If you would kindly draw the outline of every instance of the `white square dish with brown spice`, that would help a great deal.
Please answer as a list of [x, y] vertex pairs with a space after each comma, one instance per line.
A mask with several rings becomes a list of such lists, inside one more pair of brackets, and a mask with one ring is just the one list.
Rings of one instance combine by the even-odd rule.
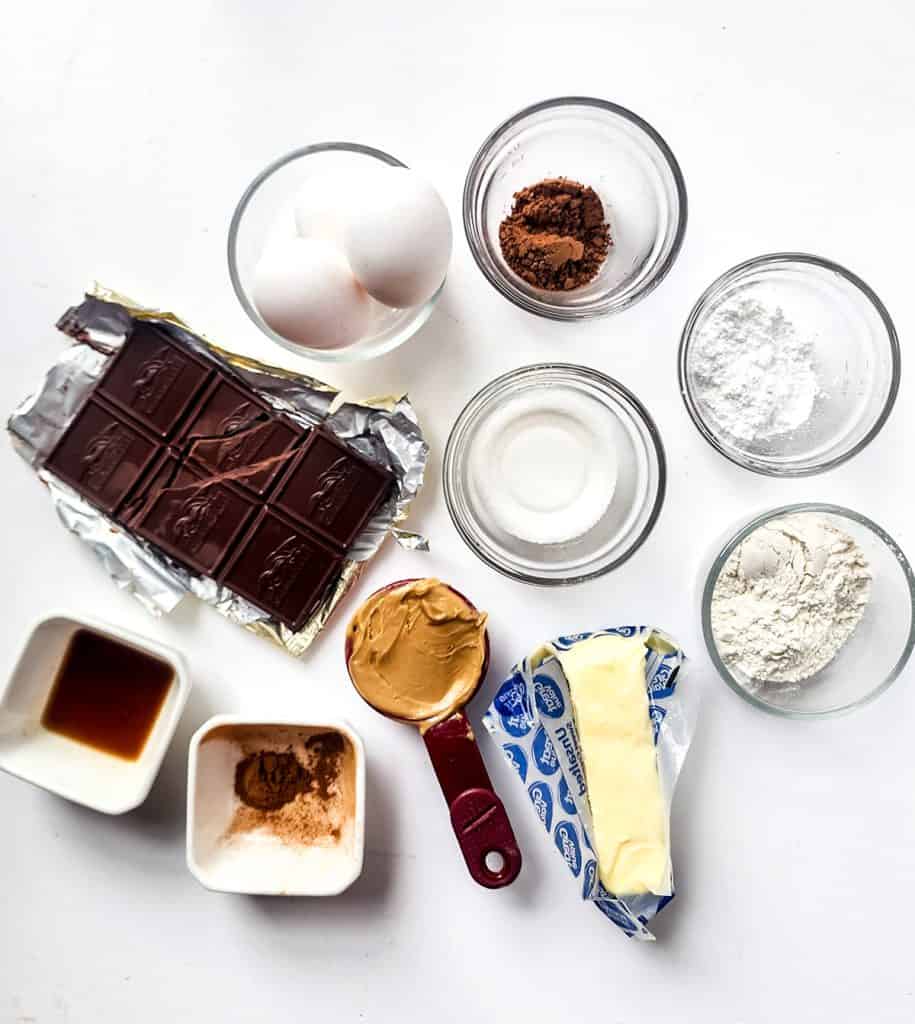
[[190, 872], [206, 887], [221, 892], [267, 895], [335, 895], [346, 889], [361, 874], [364, 850], [365, 804], [365, 762], [362, 741], [349, 725], [339, 720], [306, 723], [287, 719], [266, 721], [225, 714], [210, 718], [193, 736], [190, 744], [187, 820], [187, 861]]

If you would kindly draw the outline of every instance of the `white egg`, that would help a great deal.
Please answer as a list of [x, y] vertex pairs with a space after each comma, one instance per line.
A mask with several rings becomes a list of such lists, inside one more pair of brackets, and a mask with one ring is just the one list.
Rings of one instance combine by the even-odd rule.
[[327, 172], [315, 173], [304, 182], [294, 199], [294, 215], [297, 234], [304, 238], [317, 238], [332, 242], [342, 249], [346, 222], [353, 199], [366, 185], [373, 172], [367, 169], [362, 173], [342, 169], [332, 175]]
[[287, 203], [279, 211], [271, 223], [269, 228], [265, 235], [265, 240], [260, 251], [264, 252], [277, 243], [299, 237], [295, 225], [294, 213], [291, 204]]
[[369, 188], [364, 189], [356, 198], [347, 220], [344, 238], [344, 252], [355, 276], [372, 297], [390, 307], [404, 308], [422, 304], [434, 294], [444, 279], [451, 253], [452, 231], [448, 211], [441, 197], [431, 184], [413, 171], [402, 168], [389, 168], [373, 177]]
[[356, 279], [341, 252], [334, 246], [323, 240], [294, 238], [276, 242], [265, 250], [255, 270], [253, 290], [254, 303], [264, 320], [274, 331], [293, 342], [309, 348], [324, 349], [345, 347], [357, 341], [366, 332], [370, 317], [370, 299]]

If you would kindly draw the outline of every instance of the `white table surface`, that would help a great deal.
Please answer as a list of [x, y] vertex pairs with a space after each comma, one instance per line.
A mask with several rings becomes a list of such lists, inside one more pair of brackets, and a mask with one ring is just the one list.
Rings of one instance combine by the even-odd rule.
[[[657, 921], [657, 944], [633, 944], [581, 900], [515, 778], [487, 738], [482, 748], [526, 854], [521, 879], [499, 894], [476, 888], [464, 870], [419, 736], [366, 709], [346, 681], [341, 655], [344, 613], [301, 664], [192, 601], [161, 622], [116, 590], [80, 543], [60, 527], [44, 490], [7, 444], [0, 446], [3, 504], [0, 662], [10, 664], [32, 620], [62, 603], [174, 644], [188, 655], [196, 689], [150, 800], [125, 818], [105, 818], [6, 777], [0, 777], [2, 913], [0, 928], [0, 1022], [41, 1022], [534, 1019], [721, 1022], [910, 1021], [915, 1015], [910, 919], [915, 907], [915, 775], [912, 765], [915, 665], [875, 704], [847, 718], [815, 724], [784, 722], [750, 709], [713, 676], [698, 634], [697, 572], [720, 531], [761, 508], [805, 498], [840, 502], [873, 516], [915, 556], [914, 493], [905, 446], [915, 427], [910, 378], [887, 428], [862, 456], [820, 479], [769, 482], [724, 462], [697, 435], [678, 397], [675, 360], [679, 331], [696, 296], [723, 269], [749, 256], [785, 248], [813, 251], [848, 265], [874, 286], [893, 314], [905, 349], [915, 312], [912, 284], [912, 6], [902, 0], [865, 3], [579, 2], [560, 20], [550, 4], [408, 3], [32, 2], [6, 5], [0, 37], [0, 221], [4, 227], [1, 409], [11, 411], [66, 342], [51, 325], [93, 276], [147, 303], [168, 306], [228, 346], [276, 361], [282, 357], [247, 321], [230, 290], [224, 256], [227, 221], [240, 190], [268, 160], [302, 143], [333, 138], [376, 144], [426, 172], [444, 194], [455, 224], [455, 251], [446, 291], [428, 328], [399, 351], [370, 365], [318, 371], [355, 395], [408, 388], [433, 446], [428, 483], [412, 520], [434, 546], [428, 557], [385, 546], [360, 591], [406, 575], [441, 574], [492, 613], [493, 671], [471, 714], [477, 721], [503, 672], [532, 644], [558, 633], [624, 621], [652, 621], [682, 636], [705, 694], [702, 720], [677, 793], [672, 824], [678, 899]], [[574, 92], [611, 98], [639, 112], [662, 132], [684, 167], [691, 214], [684, 249], [668, 280], [642, 304], [617, 317], [576, 327], [541, 321], [512, 308], [484, 280], [471, 259], [459, 220], [463, 174], [480, 141], [504, 116], [539, 98]], [[634, 390], [658, 420], [671, 474], [664, 512], [647, 545], [626, 566], [599, 581], [557, 593], [507, 581], [473, 559], [449, 523], [440, 488], [440, 457], [451, 423], [467, 397], [495, 375], [528, 362], [559, 358], [601, 368]], [[221, 896], [205, 891], [186, 871], [183, 852], [186, 745], [191, 732], [213, 712], [279, 708], [344, 714], [364, 736], [369, 758], [367, 853], [363, 878], [341, 898], [314, 901]]]

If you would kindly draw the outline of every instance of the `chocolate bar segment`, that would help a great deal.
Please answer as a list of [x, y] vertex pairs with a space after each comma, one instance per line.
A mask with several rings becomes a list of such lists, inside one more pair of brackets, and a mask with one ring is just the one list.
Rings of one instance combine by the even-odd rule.
[[139, 322], [113, 359], [97, 388], [98, 393], [147, 429], [162, 438], [169, 438], [176, 434], [185, 415], [213, 372], [206, 362], [188, 349], [174, 343], [153, 325]]
[[[189, 459], [205, 468], [211, 474], [232, 474], [233, 481], [261, 497], [268, 493], [273, 483], [287, 467], [291, 459], [280, 458], [286, 453], [290, 452], [303, 436], [303, 432], [275, 417], [255, 423], [240, 431], [225, 437], [206, 438], [191, 442], [189, 449]], [[263, 463], [269, 463], [260, 468], [250, 469]]]
[[340, 570], [342, 557], [319, 539], [269, 509], [265, 509], [256, 520], [235, 555], [220, 577], [220, 582], [293, 630], [300, 629], [332, 580]]
[[137, 534], [154, 544], [176, 560], [204, 575], [214, 576], [253, 517], [256, 507], [254, 502], [229, 484], [210, 482], [188, 467], [183, 469], [197, 479], [180, 487], [169, 487], [149, 494], [145, 506], [132, 527]]
[[251, 393], [219, 374], [201, 397], [182, 429], [182, 438], [191, 440], [210, 437], [226, 437], [246, 430], [259, 420], [265, 419], [269, 412], [268, 407]]
[[136, 519], [145, 511], [147, 505], [158, 496], [163, 489], [170, 487], [182, 487], [196, 482], [200, 479], [200, 475], [184, 464], [173, 451], [166, 449], [147, 470], [134, 489], [115, 511], [115, 518], [126, 526], [131, 527]]
[[389, 471], [383, 469], [324, 431], [314, 430], [270, 499], [270, 505], [317, 532], [336, 545], [348, 547], [378, 508], [390, 489], [393, 478]]
[[158, 443], [116, 411], [96, 399], [91, 399], [82, 408], [60, 439], [45, 463], [46, 467], [105, 512], [111, 513], [131, 491], [137, 481], [155, 460], [159, 452]]

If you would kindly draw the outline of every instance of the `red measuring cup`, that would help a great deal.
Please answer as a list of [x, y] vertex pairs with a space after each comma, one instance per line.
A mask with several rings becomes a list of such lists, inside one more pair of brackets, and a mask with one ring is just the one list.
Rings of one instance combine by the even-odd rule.
[[[426, 728], [423, 722], [399, 718], [376, 706], [356, 688], [362, 698], [377, 711], [394, 720], [419, 726], [450, 813], [452, 827], [471, 875], [480, 885], [494, 889], [506, 886], [514, 881], [521, 869], [522, 857], [504, 806], [493, 789], [470, 723], [460, 707], [447, 718]], [[485, 678], [489, 665], [490, 651], [488, 634], [484, 633], [485, 652], [479, 680], [467, 699], [472, 698]], [[418, 581], [410, 579], [393, 583], [375, 592], [369, 599]], [[463, 594], [448, 585], [444, 584], [473, 611], [478, 611]], [[347, 635], [346, 658], [348, 672], [352, 648], [352, 642]]]

